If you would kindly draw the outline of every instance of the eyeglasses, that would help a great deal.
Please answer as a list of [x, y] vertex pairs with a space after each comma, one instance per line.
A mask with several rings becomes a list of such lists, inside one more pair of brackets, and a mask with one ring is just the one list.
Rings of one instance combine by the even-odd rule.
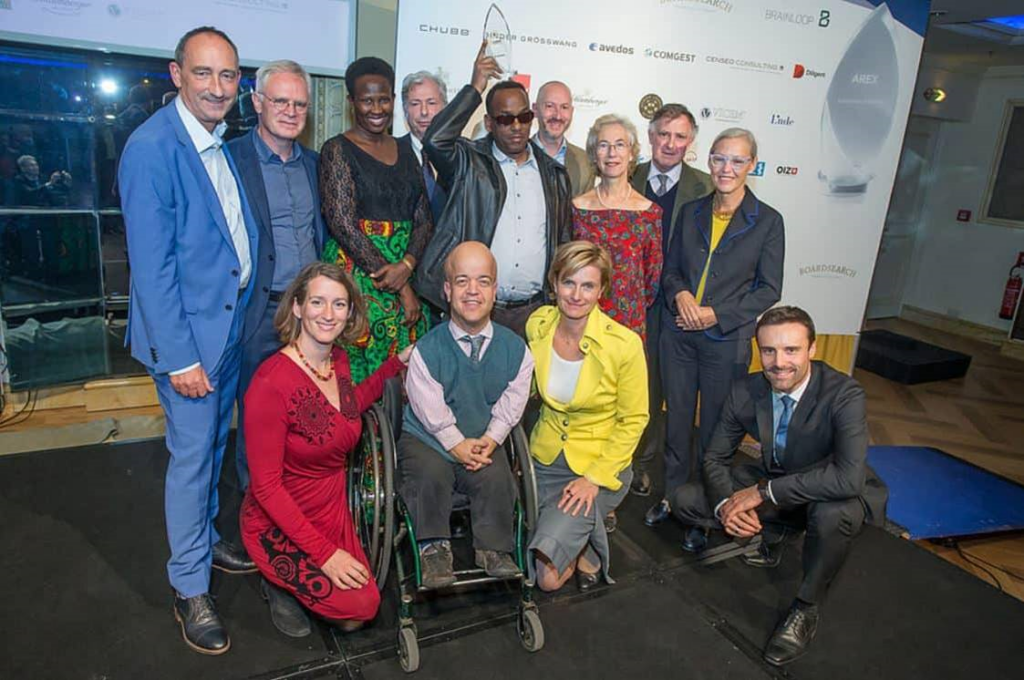
[[611, 149], [615, 150], [617, 154], [624, 154], [630, 147], [626, 142], [620, 141], [615, 142], [614, 144], [606, 141], [596, 143], [596, 150], [598, 153], [607, 154]]
[[275, 111], [280, 112], [286, 111], [293, 104], [297, 113], [306, 113], [310, 104], [306, 101], [291, 100], [286, 98], [271, 98], [262, 93], [257, 93], [261, 98], [271, 106]]
[[533, 111], [527, 110], [517, 115], [505, 114], [494, 116], [492, 118], [496, 123], [502, 126], [511, 126], [516, 121], [524, 125], [529, 125], [534, 119], [534, 115]]
[[734, 170], [742, 170], [752, 160], [751, 157], [729, 156], [718, 154], [711, 154], [709, 158], [711, 165], [716, 168], [723, 168], [728, 162]]

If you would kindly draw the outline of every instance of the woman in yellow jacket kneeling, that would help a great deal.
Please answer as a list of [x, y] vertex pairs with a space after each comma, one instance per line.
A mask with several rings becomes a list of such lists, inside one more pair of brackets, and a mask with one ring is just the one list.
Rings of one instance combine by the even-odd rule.
[[543, 401], [539, 419], [531, 434], [530, 445], [535, 464], [540, 506], [539, 522], [530, 545], [538, 586], [545, 591], [558, 590], [575, 572], [581, 591], [595, 586], [602, 572], [608, 583], [608, 542], [602, 518], [621, 503], [630, 485], [632, 454], [648, 420], [647, 368], [641, 337], [603, 314], [596, 303], [607, 290], [613, 265], [605, 248], [586, 241], [573, 241], [558, 248], [548, 276], [557, 305], [542, 307], [530, 316], [525, 330], [535, 364], [536, 387]]

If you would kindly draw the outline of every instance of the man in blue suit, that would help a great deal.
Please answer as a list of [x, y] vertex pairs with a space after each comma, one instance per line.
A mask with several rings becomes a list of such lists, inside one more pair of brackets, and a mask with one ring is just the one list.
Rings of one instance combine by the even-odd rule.
[[408, 133], [397, 139], [397, 143], [410, 145], [421, 167], [434, 221], [436, 225], [447, 201], [447, 191], [438, 181], [436, 170], [425, 154], [422, 140], [425, 132], [435, 117], [448, 103], [447, 87], [441, 77], [428, 71], [417, 71], [406, 76], [403, 80], [401, 91], [403, 109]]
[[213, 524], [219, 510], [217, 486], [237, 389], [244, 310], [254, 284], [252, 254], [257, 252], [257, 232], [234, 167], [222, 148], [223, 119], [235, 102], [240, 77], [237, 50], [226, 34], [211, 27], [199, 27], [182, 36], [168, 69], [179, 95], [135, 130], [124, 148], [118, 175], [132, 271], [128, 336], [132, 356], [144, 364], [153, 379], [166, 419], [166, 442], [170, 455], [165, 484], [165, 515], [171, 555], [167, 569], [174, 592], [174, 613], [189, 647], [204, 654], [222, 654], [230, 648], [230, 640], [209, 594], [211, 566], [230, 572], [245, 572], [253, 567], [245, 554], [222, 540]]
[[249, 480], [243, 433], [243, 396], [258, 366], [281, 346], [273, 321], [284, 291], [304, 266], [318, 259], [325, 242], [325, 227], [321, 214], [317, 174], [318, 154], [296, 142], [305, 128], [309, 103], [310, 77], [300, 65], [291, 60], [268, 62], [256, 72], [256, 91], [250, 96], [260, 121], [252, 132], [227, 144], [227, 150], [236, 166], [259, 232], [259, 246], [253, 259], [255, 283], [245, 316], [238, 396], [239, 414], [236, 453], [236, 464], [241, 488], [247, 488]]
[[[273, 322], [284, 291], [304, 266], [318, 259], [325, 242], [326, 229], [321, 214], [317, 174], [318, 154], [296, 142], [306, 125], [311, 85], [309, 74], [298, 64], [288, 60], [268, 62], [257, 71], [252, 101], [259, 118], [258, 126], [250, 133], [227, 144], [228, 153], [235, 163], [259, 231], [259, 244], [254, 259], [254, 287], [245, 313], [240, 375], [237, 395], [239, 416], [235, 455], [238, 477], [242, 489], [248, 488], [249, 476], [244, 439], [244, 395], [259, 365], [282, 346]], [[311, 624], [302, 606], [288, 593], [263, 579], [261, 589], [269, 604], [273, 623], [281, 632], [293, 637], [303, 637], [311, 633]]]

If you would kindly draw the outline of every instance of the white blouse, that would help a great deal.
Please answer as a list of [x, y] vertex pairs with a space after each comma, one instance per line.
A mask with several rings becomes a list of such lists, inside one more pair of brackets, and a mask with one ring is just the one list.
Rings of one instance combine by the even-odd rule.
[[548, 396], [561, 403], [570, 403], [575, 393], [583, 360], [570, 361], [563, 358], [552, 348], [551, 359], [552, 357], [547, 388]]

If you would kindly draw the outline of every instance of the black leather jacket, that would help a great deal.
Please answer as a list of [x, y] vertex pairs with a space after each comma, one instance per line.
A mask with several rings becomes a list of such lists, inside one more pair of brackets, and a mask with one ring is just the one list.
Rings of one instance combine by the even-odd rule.
[[[440, 309], [448, 308], [443, 296], [444, 261], [453, 248], [461, 242], [473, 240], [490, 245], [506, 197], [507, 187], [498, 162], [491, 156], [492, 136], [474, 141], [461, 137], [462, 131], [482, 101], [481, 95], [470, 85], [466, 85], [434, 119], [424, 135], [423, 141], [427, 156], [436, 169], [438, 179], [448, 192], [448, 200], [438, 220], [433, 237], [417, 267], [413, 286], [419, 294]], [[547, 258], [545, 270], [549, 267], [557, 246], [571, 239], [571, 193], [569, 177], [565, 169], [535, 145], [534, 150], [544, 188], [547, 222]], [[545, 276], [544, 293], [550, 292]]]

